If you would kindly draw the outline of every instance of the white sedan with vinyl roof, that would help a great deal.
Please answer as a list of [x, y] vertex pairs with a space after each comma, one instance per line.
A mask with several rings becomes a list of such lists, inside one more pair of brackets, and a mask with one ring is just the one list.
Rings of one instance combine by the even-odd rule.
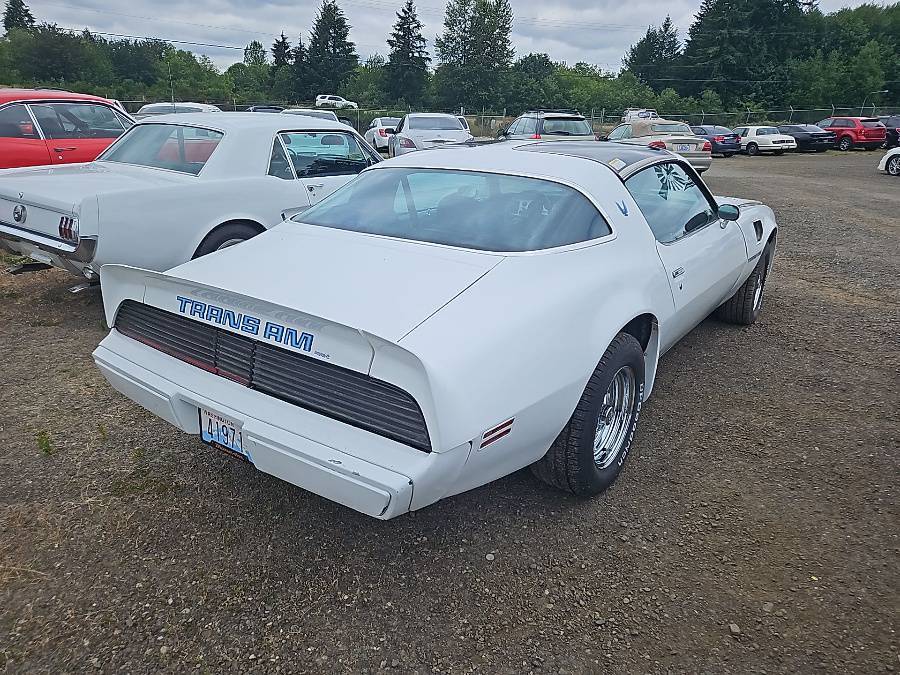
[[150, 117], [134, 125], [92, 163], [0, 170], [0, 248], [96, 281], [103, 264], [118, 263], [162, 270], [250, 238], [281, 222], [285, 215], [310, 207], [382, 158], [357, 133], [340, 122], [303, 116], [233, 113], [190, 113]]
[[272, 475], [374, 517], [391, 518], [476, 487], [529, 465], [546, 483], [579, 495], [597, 495], [615, 480], [628, 456], [642, 406], [652, 392], [661, 356], [711, 312], [730, 324], [750, 325], [758, 318], [775, 250], [776, 224], [772, 210], [755, 201], [713, 196], [686, 160], [669, 152], [613, 143], [553, 142], [434, 150], [376, 164], [318, 205], [246, 243], [159, 273], [121, 265], [102, 269], [105, 311], [111, 330], [93, 357], [112, 386], [170, 424]]

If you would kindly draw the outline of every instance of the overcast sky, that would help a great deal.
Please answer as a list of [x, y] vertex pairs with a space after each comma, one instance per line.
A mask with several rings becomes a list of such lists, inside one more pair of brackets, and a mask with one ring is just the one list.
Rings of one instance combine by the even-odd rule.
[[[179, 45], [194, 52], [206, 54], [222, 69], [241, 59], [242, 52], [227, 47], [242, 47], [255, 38], [269, 48], [275, 37], [283, 30], [293, 44], [301, 34], [305, 44], [320, 0], [131, 0], [125, 3], [114, 0], [33, 0], [28, 3], [38, 22], [48, 21], [64, 27], [135, 36], [149, 36], [218, 46]], [[547, 52], [553, 60], [574, 63], [583, 61], [599, 65], [608, 70], [617, 70], [626, 49], [643, 34], [649, 24], [659, 24], [668, 12], [684, 35], [701, 0], [550, 0], [511, 0], [514, 12], [513, 43], [518, 56], [533, 52]], [[338, 0], [352, 26], [350, 35], [363, 59], [375, 52], [387, 54], [385, 41], [403, 0]], [[416, 3], [431, 50], [434, 37], [440, 30], [445, 4], [440, 0], [422, 0]], [[820, 8], [826, 12], [863, 3], [856, 0], [820, 0]]]

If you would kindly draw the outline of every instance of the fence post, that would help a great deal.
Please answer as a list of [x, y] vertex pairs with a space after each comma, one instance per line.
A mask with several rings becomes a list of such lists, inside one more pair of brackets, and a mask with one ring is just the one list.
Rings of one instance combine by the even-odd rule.
[[701, 124], [702, 126], [705, 122], [705, 110], [704, 112], [701, 108]]
[[605, 107], [601, 109], [601, 114], [600, 123], [601, 127], [603, 127], [605, 123]]
[[792, 122], [792, 118], [794, 113], [794, 109], [792, 105], [789, 105], [790, 109], [789, 122]]
[[745, 120], [745, 124], [749, 124], [749, 119], [751, 112], [748, 106], [747, 113]]

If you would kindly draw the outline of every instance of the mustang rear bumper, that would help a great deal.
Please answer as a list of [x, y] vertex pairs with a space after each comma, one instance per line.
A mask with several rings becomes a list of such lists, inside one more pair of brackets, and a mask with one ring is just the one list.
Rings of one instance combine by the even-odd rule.
[[0, 221], [0, 248], [14, 254], [30, 257], [66, 270], [80, 276], [91, 278], [98, 276], [87, 266], [94, 258], [98, 239], [91, 237], [82, 237], [77, 245], [69, 243]]
[[200, 434], [198, 408], [215, 412], [234, 422], [241, 430], [244, 448], [257, 469], [373, 517], [387, 519], [429, 504], [455, 492], [453, 488], [469, 455], [471, 444], [467, 443], [449, 451], [426, 453], [369, 432], [361, 430], [265, 395], [177, 360], [113, 331], [92, 354], [96, 364], [113, 387], [151, 412], [188, 433]]

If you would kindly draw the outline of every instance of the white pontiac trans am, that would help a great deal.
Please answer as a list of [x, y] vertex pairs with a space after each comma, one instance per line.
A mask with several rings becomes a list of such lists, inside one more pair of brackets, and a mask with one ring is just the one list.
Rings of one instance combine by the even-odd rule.
[[92, 163], [0, 170], [0, 248], [96, 280], [103, 264], [122, 263], [161, 271], [194, 258], [247, 239], [281, 222], [285, 211], [294, 213], [315, 203], [382, 158], [355, 131], [336, 121], [297, 116], [238, 113], [189, 113], [150, 117], [134, 125]]
[[284, 480], [372, 516], [387, 519], [484, 484], [528, 465], [546, 482], [579, 495], [595, 495], [613, 482], [627, 457], [642, 405], [652, 390], [660, 356], [714, 310], [730, 323], [753, 324], [761, 309], [765, 281], [775, 253], [776, 224], [772, 210], [757, 202], [714, 197], [684, 159], [667, 152], [612, 143], [561, 142], [433, 150], [374, 165], [320, 204], [249, 242], [159, 273], [121, 266], [103, 267], [103, 295], [110, 332], [92, 355], [112, 386], [168, 422]]

